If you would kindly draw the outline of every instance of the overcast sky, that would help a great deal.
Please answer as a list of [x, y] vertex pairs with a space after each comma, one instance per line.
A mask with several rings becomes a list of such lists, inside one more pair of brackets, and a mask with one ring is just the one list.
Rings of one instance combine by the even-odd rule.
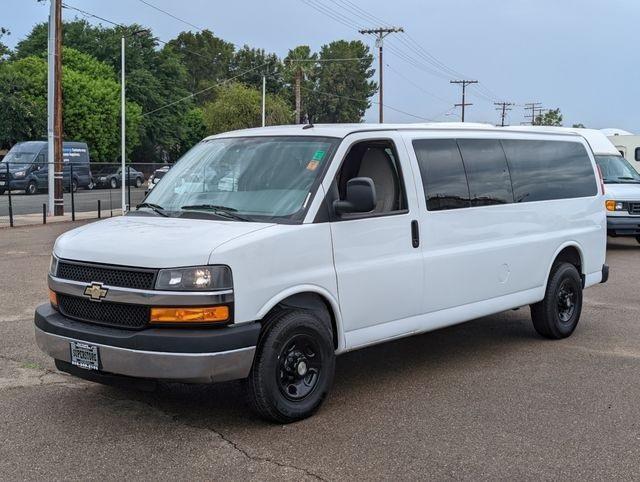
[[[460, 88], [448, 83], [454, 77], [448, 73], [432, 74], [429, 70], [439, 71], [426, 61], [421, 47], [448, 67], [480, 81], [481, 94], [473, 87], [468, 101], [475, 104], [467, 109], [467, 121], [499, 122], [492, 103], [495, 99], [516, 102], [508, 120], [512, 125], [524, 121], [523, 103], [540, 102], [547, 108], [561, 107], [566, 125], [579, 122], [594, 128], [614, 127], [640, 132], [640, 110], [637, 106], [640, 87], [640, 63], [637, 59], [637, 34], [640, 21], [640, 0], [308, 0], [341, 19], [341, 23], [316, 10], [301, 0], [208, 0], [147, 0], [153, 4], [238, 45], [248, 44], [284, 56], [290, 47], [306, 43], [315, 49], [335, 39], [361, 39], [373, 46], [373, 39], [361, 36], [351, 24], [372, 27], [378, 26], [365, 14], [341, 9], [337, 6], [352, 4], [389, 24], [401, 26], [419, 46], [411, 50], [397, 37], [386, 44], [385, 61], [389, 66], [385, 73], [385, 104], [416, 116], [441, 120], [458, 120], [459, 110], [451, 110], [453, 103], [459, 102]], [[157, 37], [167, 40], [190, 27], [136, 0], [64, 0], [68, 4], [121, 23], [139, 23], [151, 28]], [[29, 32], [34, 24], [47, 20], [48, 2], [40, 4], [33, 0], [1, 0], [0, 26], [8, 27], [13, 34], [5, 40], [11, 47]], [[411, 122], [417, 119], [388, 108], [384, 119], [389, 122]], [[375, 104], [367, 114], [367, 120], [376, 121], [377, 113]], [[65, 19], [73, 19], [74, 13], [65, 10]]]

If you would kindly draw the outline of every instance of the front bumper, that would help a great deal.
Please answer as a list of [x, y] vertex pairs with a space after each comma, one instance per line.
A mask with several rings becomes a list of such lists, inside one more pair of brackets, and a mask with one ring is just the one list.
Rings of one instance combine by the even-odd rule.
[[611, 236], [636, 236], [640, 235], [640, 216], [627, 217], [625, 216], [607, 216], [607, 233]]
[[2, 185], [0, 185], [0, 190], [8, 190], [17, 191], [26, 189], [28, 183], [28, 179], [21, 179], [19, 180], [15, 179], [11, 179], [9, 182], [4, 179], [0, 179], [0, 184], [5, 183]]
[[209, 383], [244, 378], [249, 375], [260, 331], [260, 323], [254, 323], [218, 328], [198, 328], [190, 329], [154, 328], [138, 331], [132, 331], [83, 323], [64, 317], [47, 303], [36, 308], [34, 323], [36, 342], [41, 350], [56, 359], [67, 363], [71, 362], [70, 342], [75, 341], [89, 343], [98, 347], [100, 362], [100, 373], [119, 375], [138, 378], [193, 383]]

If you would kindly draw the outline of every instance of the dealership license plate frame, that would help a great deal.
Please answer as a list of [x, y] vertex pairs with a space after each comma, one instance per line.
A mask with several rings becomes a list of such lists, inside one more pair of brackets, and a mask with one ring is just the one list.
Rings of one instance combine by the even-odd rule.
[[70, 341], [70, 349], [71, 365], [88, 370], [100, 370], [100, 360], [99, 347], [89, 343], [74, 341]]

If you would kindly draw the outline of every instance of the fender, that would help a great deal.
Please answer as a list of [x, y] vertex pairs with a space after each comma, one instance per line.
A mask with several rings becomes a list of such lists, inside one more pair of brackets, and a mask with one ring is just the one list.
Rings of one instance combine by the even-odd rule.
[[[548, 283], [552, 268], [555, 261], [561, 251], [568, 247], [572, 247], [576, 249], [580, 257], [581, 271], [584, 271], [584, 257], [582, 248], [578, 242], [574, 240], [570, 240], [563, 243], [557, 248], [552, 257], [547, 269], [547, 274], [544, 285], [545, 289]], [[582, 272], [580, 274], [584, 285], [584, 280], [586, 273]]]
[[285, 299], [296, 294], [307, 293], [315, 293], [321, 296], [329, 302], [335, 319], [338, 343], [336, 351], [337, 355], [345, 350], [345, 343], [343, 325], [341, 315], [340, 307], [338, 302], [330, 292], [321, 286], [310, 284], [304, 284], [291, 287], [284, 290], [278, 293], [266, 302], [258, 312], [255, 317], [256, 321], [264, 318], [270, 310]]

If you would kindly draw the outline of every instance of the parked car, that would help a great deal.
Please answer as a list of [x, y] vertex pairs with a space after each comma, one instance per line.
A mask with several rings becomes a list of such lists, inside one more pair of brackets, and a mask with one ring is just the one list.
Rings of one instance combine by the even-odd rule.
[[125, 376], [128, 382], [158, 380], [205, 383], [245, 378], [250, 402], [261, 416], [284, 424], [312, 415], [326, 399], [333, 381], [336, 355], [398, 338], [422, 333], [530, 304], [534, 329], [544, 338], [559, 339], [572, 335], [581, 317], [583, 289], [607, 280], [605, 198], [589, 143], [580, 135], [446, 124], [376, 125], [297, 126], [243, 130], [209, 137], [192, 149], [166, 174], [136, 211], [66, 232], [55, 242], [48, 283], [50, 301], [36, 308], [35, 335], [39, 347], [54, 359], [58, 369], [82, 378], [106, 382]]
[[[15, 144], [0, 163], [0, 194], [4, 193], [9, 187], [13, 190], [23, 190], [28, 194], [35, 194], [39, 191], [48, 189], [48, 144], [44, 141], [29, 141]], [[86, 143], [78, 142], [63, 142], [63, 182], [65, 189], [71, 188], [75, 191], [79, 187], [90, 189], [94, 188], [90, 166], [89, 150]]]
[[[114, 165], [105, 165], [96, 170], [95, 175], [95, 181], [96, 187], [103, 188], [108, 188], [115, 189], [122, 185], [122, 171], [120, 166]], [[125, 170], [125, 177], [127, 177], [127, 185], [138, 187], [141, 187], [144, 182], [144, 174], [129, 166]]]
[[171, 166], [163, 166], [162, 168], [156, 169], [153, 173], [149, 178], [148, 183], [146, 194], [150, 192], [160, 180], [169, 170]]

